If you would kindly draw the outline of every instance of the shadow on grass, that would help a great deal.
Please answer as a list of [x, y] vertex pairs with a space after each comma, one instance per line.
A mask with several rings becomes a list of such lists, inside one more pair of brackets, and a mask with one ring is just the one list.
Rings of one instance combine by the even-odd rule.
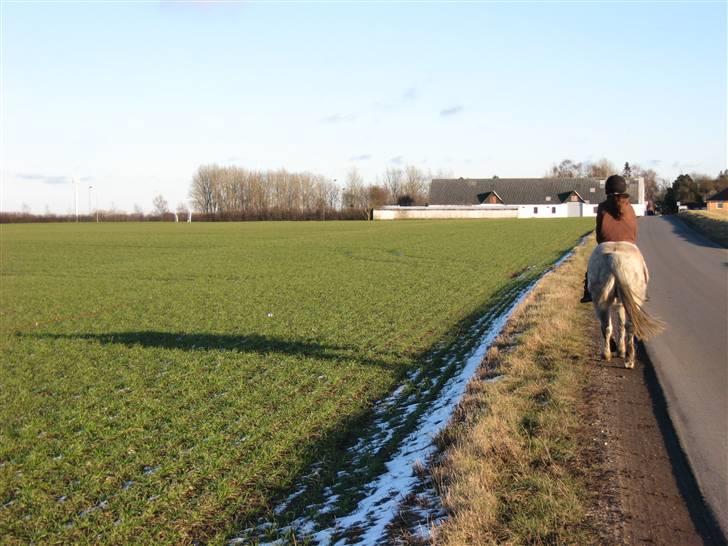
[[119, 344], [131, 347], [160, 348], [192, 351], [205, 350], [230, 351], [268, 355], [277, 354], [338, 361], [354, 361], [358, 364], [367, 365], [374, 365], [389, 369], [398, 368], [393, 362], [385, 359], [382, 354], [362, 357], [357, 355], [358, 348], [340, 345], [328, 345], [310, 341], [286, 339], [256, 334], [242, 335], [148, 331], [125, 331], [127, 332], [58, 334], [49, 333], [27, 334], [18, 333], [17, 335], [45, 339], [85, 340], [106, 344]]

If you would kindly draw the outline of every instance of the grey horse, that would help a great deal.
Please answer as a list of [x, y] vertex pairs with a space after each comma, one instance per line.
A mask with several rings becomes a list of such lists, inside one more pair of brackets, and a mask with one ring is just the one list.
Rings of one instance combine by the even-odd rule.
[[597, 245], [590, 258], [588, 268], [588, 288], [592, 298], [596, 316], [600, 322], [602, 335], [602, 357], [609, 362], [612, 356], [610, 342], [615, 328], [618, 355], [624, 358], [625, 368], [633, 368], [635, 360], [634, 335], [644, 340], [657, 334], [663, 329], [663, 323], [649, 315], [643, 308], [649, 278], [649, 274], [642, 255], [637, 246], [627, 242], [607, 242]]

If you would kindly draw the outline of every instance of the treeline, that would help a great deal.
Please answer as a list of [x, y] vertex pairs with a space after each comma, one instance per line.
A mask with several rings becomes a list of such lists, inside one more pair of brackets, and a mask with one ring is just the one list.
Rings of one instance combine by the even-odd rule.
[[[59, 223], [82, 222], [86, 223], [105, 222], [138, 222], [142, 221], [159, 222], [161, 221], [166, 222], [175, 221], [175, 217], [174, 213], [168, 212], [161, 214], [146, 214], [138, 212], [128, 213], [121, 211], [99, 211], [97, 215], [96, 213], [76, 216], [75, 214], [54, 214], [50, 213], [42, 214], [36, 214], [24, 212], [6, 212], [0, 213], [0, 224], [17, 223]], [[179, 222], [186, 221], [187, 215], [179, 213]], [[192, 215], [196, 218], [199, 215]]]
[[571, 178], [594, 177], [604, 179], [613, 174], [621, 174], [626, 177], [640, 177], [644, 178], [645, 200], [652, 204], [658, 203], [662, 198], [665, 182], [659, 179], [656, 171], [626, 162], [621, 169], [607, 159], [603, 158], [594, 162], [578, 162], [568, 159], [563, 160], [559, 163], [553, 165], [544, 176], [554, 178]]
[[672, 182], [663, 178], [659, 178], [656, 171], [626, 162], [621, 170], [605, 158], [595, 162], [576, 162], [567, 158], [559, 163], [553, 165], [545, 175], [546, 177], [563, 178], [590, 177], [605, 178], [611, 174], [620, 173], [626, 177], [643, 177], [645, 190], [645, 200], [655, 208], [661, 212], [669, 214], [677, 212], [679, 203], [692, 208], [700, 208], [704, 207], [706, 199], [728, 186], [728, 169], [721, 171], [715, 177], [701, 173], [681, 174]]
[[691, 208], [702, 208], [705, 204], [706, 199], [728, 187], [728, 169], [719, 172], [718, 176], [712, 177], [708, 175], [696, 173], [679, 175], [670, 185], [664, 188], [661, 203], [661, 208], [663, 212], [670, 213], [675, 213], [678, 209], [678, 202]]
[[199, 167], [192, 180], [190, 191], [190, 197], [194, 207], [206, 220], [282, 220], [335, 219], [368, 218], [371, 208], [389, 204], [413, 205], [426, 203], [428, 198], [430, 176], [412, 165], [403, 169], [389, 168], [373, 183], [366, 183], [356, 169], [351, 169], [342, 185], [337, 180], [307, 172], [290, 172], [286, 170], [258, 171], [242, 168], [212, 164]]
[[[414, 166], [388, 168], [373, 180], [366, 181], [354, 167], [342, 181], [307, 172], [291, 172], [284, 170], [256, 171], [238, 167], [227, 167], [212, 164], [200, 166], [194, 174], [189, 192], [193, 221], [317, 220], [369, 219], [373, 208], [388, 205], [429, 205], [430, 182], [434, 178], [453, 178], [453, 173], [440, 171], [433, 175]], [[627, 177], [644, 177], [645, 199], [653, 206], [666, 213], [677, 212], [678, 202], [694, 207], [702, 206], [706, 198], [728, 186], [728, 169], [713, 177], [702, 174], [681, 174], [672, 182], [659, 178], [654, 170], [626, 162], [621, 169], [607, 159], [580, 162], [566, 159], [554, 164], [543, 176], [555, 178], [606, 177], [617, 172]], [[153, 201], [153, 213], [145, 214], [139, 205], [135, 205], [133, 214], [115, 210], [102, 210], [77, 217], [73, 214], [32, 214], [28, 211], [0, 213], [0, 223], [67, 222], [180, 221], [187, 222], [188, 212], [186, 201], [176, 205], [177, 217], [163, 196], [157, 194]]]

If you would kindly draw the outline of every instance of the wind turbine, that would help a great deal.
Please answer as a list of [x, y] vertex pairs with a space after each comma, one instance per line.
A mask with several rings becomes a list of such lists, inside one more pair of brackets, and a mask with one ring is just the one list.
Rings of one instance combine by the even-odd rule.
[[77, 178], [73, 177], [72, 176], [71, 182], [74, 192], [74, 199], [75, 219], [77, 223], [78, 221], [79, 216], [78, 201], [78, 182]]

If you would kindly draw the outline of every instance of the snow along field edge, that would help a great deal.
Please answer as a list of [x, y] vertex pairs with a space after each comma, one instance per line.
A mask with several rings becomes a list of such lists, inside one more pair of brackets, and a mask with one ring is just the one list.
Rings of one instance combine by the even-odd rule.
[[[437, 388], [435, 399], [420, 398], [420, 403], [402, 395], [406, 385], [417, 382], [423, 370], [415, 369], [392, 394], [375, 405], [374, 414], [379, 436], [364, 438], [350, 448], [354, 461], [362, 460], [385, 444], [396, 433], [384, 417], [393, 406], [399, 410], [401, 422], [411, 414], [417, 415], [415, 427], [405, 435], [384, 464], [384, 471], [360, 488], [363, 493], [355, 508], [346, 514], [337, 514], [332, 525], [321, 522], [321, 515], [333, 513], [340, 495], [333, 488], [327, 488], [321, 502], [309, 506], [307, 515], [299, 517], [283, 527], [274, 528], [273, 522], [263, 520], [255, 527], [246, 529], [237, 537], [230, 540], [229, 544], [254, 544], [279, 545], [286, 544], [295, 536], [298, 542], [313, 544], [387, 544], [390, 539], [388, 531], [404, 502], [417, 492], [418, 498], [428, 500], [418, 512], [415, 523], [410, 513], [410, 520], [417, 536], [424, 540], [428, 537], [431, 526], [442, 522], [445, 515], [434, 487], [423, 471], [437, 451], [435, 439], [449, 423], [465, 392], [468, 385], [481, 365], [489, 348], [535, 287], [572, 256], [575, 248], [583, 245], [588, 237], [584, 237], [539, 276], [523, 285], [510, 288], [475, 323], [470, 330], [477, 335], [477, 340], [465, 356], [452, 353], [440, 371], [455, 367], [455, 372]], [[306, 477], [300, 486], [274, 509], [274, 513], [281, 514], [300, 496], [306, 491]], [[314, 465], [309, 473], [315, 475], [319, 465]]]

